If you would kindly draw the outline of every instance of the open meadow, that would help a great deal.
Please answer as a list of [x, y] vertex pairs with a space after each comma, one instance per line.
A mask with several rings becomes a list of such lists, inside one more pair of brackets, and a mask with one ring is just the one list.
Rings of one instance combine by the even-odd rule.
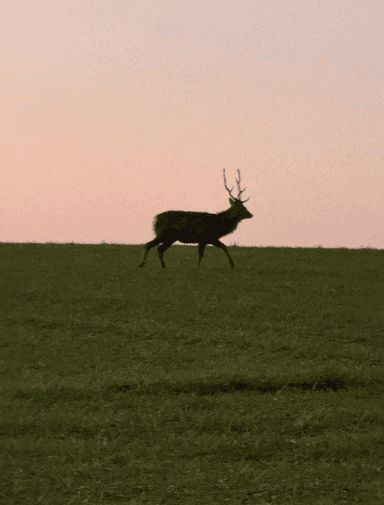
[[197, 247], [172, 246], [165, 254], [166, 269], [162, 269], [154, 248], [144, 269], [138, 268], [143, 246], [0, 243], [1, 295], [1, 339], [0, 502], [6, 504], [170, 504], [253, 504], [332, 505], [349, 504], [378, 505], [384, 503], [384, 251], [371, 249], [229, 248], [236, 267], [232, 271], [224, 252], [209, 246], [197, 271]]

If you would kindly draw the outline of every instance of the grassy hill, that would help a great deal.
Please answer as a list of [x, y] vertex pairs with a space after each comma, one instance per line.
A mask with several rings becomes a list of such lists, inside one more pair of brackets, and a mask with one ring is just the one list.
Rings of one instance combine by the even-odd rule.
[[0, 503], [41, 504], [268, 504], [339, 505], [345, 503], [382, 504], [384, 496], [384, 367], [384, 251], [365, 249], [230, 248], [236, 269], [232, 270], [222, 251], [208, 247], [201, 268], [197, 270], [197, 247], [173, 247], [165, 253], [166, 270], [162, 270], [153, 250], [144, 269], [138, 267], [143, 247], [118, 245], [0, 244], [1, 314], [0, 495]]

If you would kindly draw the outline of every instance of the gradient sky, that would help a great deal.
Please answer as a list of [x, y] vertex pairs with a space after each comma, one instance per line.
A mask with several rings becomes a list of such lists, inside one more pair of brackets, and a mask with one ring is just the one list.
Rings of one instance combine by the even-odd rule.
[[225, 166], [229, 186], [235, 185], [236, 170], [240, 168], [248, 207], [255, 217], [241, 223], [235, 233], [223, 239], [226, 244], [265, 246], [384, 247], [384, 2], [380, 0], [160, 0], [14, 0], [2, 4], [0, 26], [0, 213], [0, 242], [145, 243], [153, 238], [152, 223], [153, 215], [169, 209], [219, 212], [228, 208], [228, 196], [223, 185], [222, 170]]

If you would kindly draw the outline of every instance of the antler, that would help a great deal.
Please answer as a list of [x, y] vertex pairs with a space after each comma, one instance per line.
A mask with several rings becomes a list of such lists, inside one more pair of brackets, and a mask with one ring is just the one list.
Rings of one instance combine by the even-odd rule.
[[225, 169], [223, 169], [224, 183], [225, 187], [229, 194], [232, 200], [237, 200], [243, 203], [247, 202], [250, 199], [248, 198], [247, 200], [243, 201], [240, 199], [241, 194], [245, 191], [246, 187], [242, 190], [241, 191], [240, 184], [241, 180], [240, 171], [238, 168], [237, 172], [238, 170], [238, 179], [236, 179], [236, 181], [238, 189], [238, 194], [237, 198], [232, 195], [232, 193], [233, 187], [231, 190], [227, 187], [225, 173]]
[[225, 173], [225, 169], [223, 169], [224, 184], [226, 189], [228, 192], [231, 198], [231, 199], [235, 200], [236, 198], [232, 195], [231, 191], [232, 193], [233, 187], [231, 190], [227, 187]]
[[[240, 184], [241, 177], [240, 175], [240, 171], [241, 170], [237, 169], [238, 173], [238, 179], [236, 179], [236, 181], [238, 188], [238, 195], [237, 199], [241, 201], [240, 197], [243, 192], [244, 192], [246, 188], [245, 188], [242, 190], [241, 191]], [[246, 200], [241, 202], [243, 203], [247, 202], [249, 199], [249, 198]]]

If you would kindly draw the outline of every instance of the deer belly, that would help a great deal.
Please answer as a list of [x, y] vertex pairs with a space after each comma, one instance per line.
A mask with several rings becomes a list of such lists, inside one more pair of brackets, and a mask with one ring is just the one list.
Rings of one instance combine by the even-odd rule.
[[177, 240], [182, 243], [199, 243], [202, 239], [201, 235], [193, 233], [180, 233], [180, 231], [177, 235]]

